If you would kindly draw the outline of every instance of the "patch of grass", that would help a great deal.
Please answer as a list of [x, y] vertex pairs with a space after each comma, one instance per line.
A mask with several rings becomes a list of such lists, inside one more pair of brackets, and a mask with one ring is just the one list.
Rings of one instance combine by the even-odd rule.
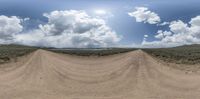
[[166, 48], [150, 49], [143, 49], [143, 50], [151, 55], [167, 62], [170, 62], [178, 64], [192, 64], [190, 65], [196, 64], [200, 64], [200, 45], [186, 45], [188, 46], [183, 46], [171, 48]]
[[12, 60], [12, 59], [16, 59], [16, 58], [30, 53], [36, 50], [37, 48], [27, 46], [17, 45], [12, 44], [10, 45], [0, 45], [0, 64], [8, 62]]

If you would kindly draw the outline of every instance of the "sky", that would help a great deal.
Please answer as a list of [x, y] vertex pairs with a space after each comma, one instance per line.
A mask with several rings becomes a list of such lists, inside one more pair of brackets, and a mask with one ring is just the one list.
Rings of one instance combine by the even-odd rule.
[[63, 48], [71, 47], [80, 48], [116, 47], [151, 47], [149, 48], [171, 47], [189, 44], [200, 44], [200, 9], [200, 0], [0, 0], [0, 44], [11, 44], [11, 43], [35, 46], [39, 46]]

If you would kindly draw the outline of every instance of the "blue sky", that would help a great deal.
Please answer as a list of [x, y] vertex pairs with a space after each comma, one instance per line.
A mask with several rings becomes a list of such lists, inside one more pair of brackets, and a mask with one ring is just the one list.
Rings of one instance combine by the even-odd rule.
[[[180, 37], [178, 38], [182, 38], [181, 40], [176, 42], [172, 40], [176, 33], [173, 31], [171, 26], [173, 21], [181, 20], [184, 24], [188, 25], [188, 29], [191, 28], [189, 22], [194, 18], [200, 15], [200, 6], [198, 5], [200, 2], [199, 0], [0, 0], [0, 15], [7, 16], [9, 19], [11, 16], [15, 16], [21, 19], [29, 18], [30, 19], [19, 23], [22, 25], [23, 29], [19, 34], [26, 34], [31, 33], [41, 25], [45, 26], [45, 24], [49, 23], [49, 25], [53, 23], [49, 22], [51, 16], [50, 13], [54, 11], [68, 11], [73, 10], [80, 11], [84, 11], [91, 17], [102, 19], [106, 22], [106, 27], [109, 27], [111, 30], [108, 31], [114, 31], [118, 37], [119, 35], [121, 40], [116, 40], [115, 44], [107, 44], [107, 41], [100, 43], [105, 45], [102, 46], [127, 46], [131, 47], [137, 46], [141, 46], [142, 44], [151, 46], [152, 44], [159, 47], [162, 47], [168, 43], [169, 43], [169, 46], [173, 46], [187, 44], [199, 43], [195, 37], [195, 41]], [[127, 13], [135, 12], [137, 7], [149, 8], [146, 10], [156, 14], [160, 19], [159, 23], [154, 24], [150, 24], [147, 22], [137, 22], [136, 18], [135, 16], [131, 16]], [[172, 32], [171, 37], [165, 38], [156, 38], [155, 36], [157, 35], [159, 30], [170, 32]], [[87, 42], [86, 47], [91, 47], [93, 45], [97, 45], [98, 48], [99, 41], [94, 41], [98, 43], [98, 44], [90, 44], [94, 42], [86, 40], [78, 39], [83, 42], [83, 41]], [[18, 43], [27, 44], [20, 41], [26, 42], [24, 38], [22, 41], [23, 36], [28, 38], [28, 36], [21, 35], [21, 41], [15, 40], [14, 42]], [[168, 25], [159, 26], [157, 25], [164, 22], [168, 22]], [[11, 41], [2, 40], [1, 43], [10, 43]], [[81, 45], [76, 43], [75, 47], [85, 47]], [[48, 18], [44, 16], [44, 12], [49, 14]], [[62, 47], [73, 47], [72, 45], [66, 44], [67, 45]], [[185, 43], [178, 43], [183, 40], [184, 41], [191, 41]], [[50, 44], [46, 45], [57, 47], [57, 46]], [[100, 10], [103, 14], [96, 13]], [[47, 42], [51, 43], [55, 41], [51, 40]], [[31, 43], [34, 41], [27, 41]], [[29, 44], [32, 45], [38, 45], [36, 44]], [[39, 41], [44, 41], [43, 39]], [[42, 44], [38, 46], [43, 46]], [[5, 36], [5, 34], [1, 37]], [[147, 35], [146, 37], [143, 35]], [[166, 44], [159, 44], [164, 43]], [[187, 35], [187, 33], [184, 34]]]

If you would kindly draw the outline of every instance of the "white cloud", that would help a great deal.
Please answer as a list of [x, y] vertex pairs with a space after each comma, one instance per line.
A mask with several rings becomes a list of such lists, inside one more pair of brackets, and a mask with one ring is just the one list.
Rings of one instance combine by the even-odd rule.
[[200, 16], [198, 16], [196, 17], [191, 19], [191, 21], [189, 23], [193, 26], [200, 26]]
[[162, 47], [169, 47], [182, 45], [187, 44], [200, 44], [200, 16], [198, 16], [193, 18], [192, 18], [190, 22], [188, 23], [184, 23], [184, 22], [180, 20], [176, 21], [172, 21], [169, 26], [170, 30], [168, 31], [163, 31], [159, 30], [157, 35], [155, 35], [155, 38], [159, 38], [161, 40], [157, 41], [155, 41], [149, 42], [145, 41], [141, 44], [144, 46]]
[[12, 42], [13, 38], [13, 36], [17, 34], [23, 30], [23, 26], [21, 24], [21, 19], [15, 16], [8, 17], [8, 16], [1, 15], [0, 18], [0, 43], [7, 43]]
[[169, 26], [170, 29], [173, 33], [177, 34], [181, 34], [179, 33], [184, 34], [190, 31], [189, 30], [188, 24], [183, 22], [184, 21], [179, 20], [177, 21], [172, 21]]
[[164, 22], [156, 25], [158, 26], [162, 26], [169, 25], [171, 23], [169, 22]]
[[20, 44], [30, 45], [35, 46], [40, 46], [44, 45], [42, 41], [42, 38], [46, 37], [45, 36], [45, 35], [41, 30], [37, 29], [30, 31], [26, 33], [23, 33], [16, 35], [15, 36], [14, 42]]
[[27, 17], [28, 18], [24, 18], [23, 21], [29, 21], [31, 19]]
[[121, 37], [114, 32], [111, 28], [107, 26], [107, 25], [104, 19], [89, 16], [85, 11], [69, 10], [65, 11], [52, 11], [54, 12], [44, 14], [44, 16], [48, 18], [48, 23], [43, 25], [39, 25], [39, 29], [34, 30], [27, 33], [20, 34], [15, 37], [15, 42], [30, 45], [48, 46], [53, 47], [101, 47], [114, 46], [118, 43], [117, 42], [121, 40]]
[[131, 12], [128, 13], [129, 16], [134, 17], [136, 18], [136, 22], [142, 22], [152, 24], [156, 24], [160, 22], [161, 20], [159, 16], [158, 17], [158, 13], [157, 15], [156, 13], [149, 10], [148, 8], [144, 7], [137, 7], [136, 6], [135, 11]]
[[[146, 41], [149, 36], [148, 35], [144, 35], [143, 41]], [[135, 45], [134, 42], [133, 45]]]
[[162, 39], [168, 36], [171, 36], [173, 34], [171, 32], [167, 31], [158, 30], [157, 35], [155, 35], [155, 38], [160, 39]]
[[149, 37], [147, 36], [149, 35], [144, 35], [145, 38]]

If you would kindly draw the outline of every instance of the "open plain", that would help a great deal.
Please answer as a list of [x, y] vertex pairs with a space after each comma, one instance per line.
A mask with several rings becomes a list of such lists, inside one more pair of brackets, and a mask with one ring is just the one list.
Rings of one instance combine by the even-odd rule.
[[42, 50], [38, 50], [26, 56], [24, 56], [17, 61], [19, 62], [14, 62], [0, 65], [0, 98], [3, 99], [199, 99], [200, 95], [200, 74], [196, 73], [187, 73], [183, 71], [166, 66], [159, 62], [149, 55], [141, 50], [138, 50], [130, 52], [112, 55], [99, 57], [91, 57], [79, 56], [67, 55], [55, 53], [48, 51]]

